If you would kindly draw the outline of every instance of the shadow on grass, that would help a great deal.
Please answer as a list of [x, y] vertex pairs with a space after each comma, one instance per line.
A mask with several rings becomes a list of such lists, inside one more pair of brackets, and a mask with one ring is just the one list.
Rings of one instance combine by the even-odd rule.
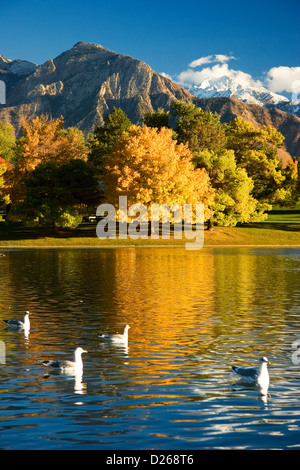
[[[295, 232], [300, 232], [300, 224], [298, 223], [278, 223], [266, 222], [263, 222], [259, 223], [253, 223], [246, 225], [249, 228], [256, 228], [264, 230], [274, 230], [278, 231]], [[243, 228], [243, 225], [239, 226]]]
[[91, 238], [96, 237], [96, 224], [84, 224], [80, 225], [77, 229], [67, 230], [63, 230], [55, 232], [52, 227], [28, 227], [21, 224], [17, 224], [7, 225], [4, 223], [0, 223], [0, 241], [29, 240], [36, 240], [44, 238], [51, 238], [55, 239], [64, 238]]
[[280, 215], [282, 216], [287, 215], [291, 215], [300, 216], [300, 210], [290, 209], [286, 210], [282, 209], [273, 209], [270, 213], [269, 211], [269, 215]]
[[[0, 241], [36, 240], [45, 238], [56, 239], [68, 239], [89, 238], [97, 238], [96, 231], [96, 223], [82, 223], [77, 229], [61, 230], [56, 233], [52, 227], [30, 227], [20, 224], [22, 223], [8, 225], [3, 222], [0, 222]], [[262, 231], [269, 230], [289, 232], [300, 232], [300, 216], [297, 222], [283, 223], [285, 222], [270, 222], [248, 223], [250, 224], [239, 225], [240, 228], [248, 228], [261, 229]], [[282, 215], [291, 214], [295, 215], [296, 213], [300, 215], [300, 211], [283, 211], [277, 210], [276, 214]], [[272, 211], [272, 215], [276, 215], [274, 210]]]

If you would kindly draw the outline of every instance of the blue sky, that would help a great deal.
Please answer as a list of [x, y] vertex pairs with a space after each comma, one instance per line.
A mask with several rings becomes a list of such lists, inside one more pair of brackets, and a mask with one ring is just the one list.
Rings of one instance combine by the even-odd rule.
[[285, 91], [288, 81], [300, 79], [300, 36], [299, 32], [300, 4], [299, 0], [271, 1], [267, 0], [231, 1], [210, 0], [202, 1], [152, 0], [148, 2], [143, 1], [61, 0], [0, 0], [0, 53], [11, 59], [21, 58], [40, 64], [70, 48], [78, 41], [93, 42], [119, 53], [123, 53], [144, 61], [159, 73], [163, 72], [176, 79], [180, 73], [188, 69], [192, 72], [202, 69], [189, 67], [190, 63], [204, 57], [210, 58], [202, 68], [212, 69], [217, 63], [216, 55], [225, 57], [220, 66], [247, 74], [254, 80], [266, 84], [266, 78], [270, 78], [270, 70], [274, 69], [274, 74], [268, 82], [272, 91]]

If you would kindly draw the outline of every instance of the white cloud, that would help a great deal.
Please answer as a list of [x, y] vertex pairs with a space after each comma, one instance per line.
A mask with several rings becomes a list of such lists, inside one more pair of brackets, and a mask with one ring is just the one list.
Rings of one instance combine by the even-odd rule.
[[274, 67], [262, 74], [261, 79], [254, 79], [251, 75], [240, 70], [235, 70], [228, 67], [228, 62], [237, 59], [233, 56], [221, 54], [212, 54], [192, 61], [189, 65], [187, 69], [172, 77], [164, 73], [161, 74], [187, 88], [194, 86], [198, 86], [206, 80], [214, 80], [225, 76], [239, 84], [242, 88], [253, 87], [258, 88], [263, 87], [275, 93], [290, 93], [292, 100], [296, 101], [300, 100], [300, 67], [290, 67], [284, 66]]
[[159, 74], [166, 78], [170, 80], [173, 80], [173, 78], [168, 74], [164, 72], [163, 72]]
[[266, 74], [266, 83], [269, 89], [274, 92], [282, 92], [284, 91], [292, 93], [299, 93], [300, 89], [300, 67], [294, 67], [280, 66], [271, 68]]
[[214, 54], [216, 55], [211, 55], [203, 57], [200, 58], [193, 61], [189, 64], [189, 67], [195, 68], [203, 65], [209, 63], [214, 63], [216, 62], [221, 63], [225, 63], [232, 59], [236, 59], [232, 56], [229, 56], [221, 54]]
[[218, 64], [211, 67], [202, 68], [201, 70], [196, 71], [192, 69], [188, 69], [182, 72], [176, 77], [176, 81], [182, 85], [187, 86], [200, 85], [204, 80], [209, 79], [216, 79], [221, 77], [226, 76], [237, 82], [241, 85], [245, 87], [250, 86], [261, 87], [262, 83], [258, 80], [254, 80], [251, 75], [241, 71], [237, 70], [230, 69], [226, 63]]

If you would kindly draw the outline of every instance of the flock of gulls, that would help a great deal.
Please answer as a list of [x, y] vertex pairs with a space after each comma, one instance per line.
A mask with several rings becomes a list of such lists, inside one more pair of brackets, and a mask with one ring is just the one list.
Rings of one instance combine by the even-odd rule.
[[[264, 396], [267, 395], [269, 386], [269, 375], [267, 366], [269, 363], [268, 358], [264, 356], [259, 359], [258, 368], [252, 367], [248, 367], [232, 366], [232, 371], [237, 374], [242, 381], [249, 383], [256, 384], [258, 387], [260, 395]], [[82, 373], [83, 369], [82, 354], [89, 352], [81, 347], [77, 347], [74, 352], [73, 361], [63, 360], [64, 361], [52, 360], [48, 360], [42, 361], [43, 365], [57, 371], [65, 373]], [[129, 324], [125, 326], [122, 334], [98, 334], [99, 337], [104, 340], [109, 342], [126, 346], [128, 345], [128, 331], [130, 328]], [[16, 329], [20, 329], [29, 332], [30, 328], [30, 322], [29, 318], [30, 314], [27, 310], [24, 314], [23, 321], [19, 320], [4, 320], [8, 326]]]
[[[83, 372], [83, 367], [82, 354], [89, 352], [81, 347], [77, 347], [74, 352], [73, 361], [65, 360], [60, 361], [56, 360], [48, 360], [42, 361], [43, 365], [53, 370], [69, 374], [79, 374]], [[15, 319], [3, 320], [10, 328], [20, 330], [24, 330], [25, 334], [28, 334], [30, 330], [30, 311], [25, 311], [23, 320], [13, 320]], [[99, 337], [107, 341], [125, 346], [129, 345], [128, 344], [128, 331], [130, 327], [129, 325], [125, 325], [124, 329], [122, 334], [98, 334]]]

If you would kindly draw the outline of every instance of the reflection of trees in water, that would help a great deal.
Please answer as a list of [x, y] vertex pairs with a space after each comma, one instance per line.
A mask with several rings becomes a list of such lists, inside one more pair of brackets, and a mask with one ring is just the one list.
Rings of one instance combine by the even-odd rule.
[[133, 250], [129, 252], [121, 251], [116, 252], [115, 276], [116, 296], [118, 302], [117, 309], [117, 315], [121, 320], [130, 316], [141, 336], [145, 333], [173, 341], [180, 336], [185, 336], [191, 324], [201, 320], [204, 329], [210, 329], [210, 312], [212, 311], [213, 293], [214, 286], [212, 277], [214, 260], [212, 255], [203, 253], [203, 256], [195, 256], [183, 249], [151, 249], [147, 250]]
[[232, 332], [242, 331], [244, 334], [261, 328], [265, 325], [267, 329], [261, 331], [262, 335], [270, 335], [276, 331], [281, 331], [287, 319], [287, 315], [293, 305], [293, 298], [297, 283], [295, 276], [295, 271], [290, 269], [293, 264], [299, 266], [299, 261], [291, 256], [287, 257], [276, 250], [259, 248], [261, 249], [238, 249], [232, 252], [224, 250], [215, 257], [215, 312], [223, 318], [222, 325], [231, 324], [235, 327]]
[[[143, 351], [150, 351], [162, 364], [178, 353], [185, 354], [198, 343], [198, 352], [227, 349], [230, 341], [234, 349], [237, 341], [244, 341], [246, 346], [261, 334], [262, 345], [269, 334], [269, 341], [276, 343], [279, 334], [291, 320], [287, 316], [297, 303], [297, 288], [300, 284], [299, 258], [270, 249], [220, 248], [189, 252], [182, 248], [119, 248], [102, 250], [29, 250], [8, 252], [0, 264], [0, 273], [2, 281], [0, 304], [3, 319], [9, 307], [12, 313], [28, 310], [32, 312], [32, 329], [29, 340], [34, 348], [39, 348], [39, 340], [45, 345], [45, 331], [67, 343], [79, 341], [88, 327], [90, 335], [99, 332], [118, 332], [126, 322], [132, 326], [128, 336], [142, 356]], [[150, 363], [154, 373], [156, 366], [155, 359]]]

